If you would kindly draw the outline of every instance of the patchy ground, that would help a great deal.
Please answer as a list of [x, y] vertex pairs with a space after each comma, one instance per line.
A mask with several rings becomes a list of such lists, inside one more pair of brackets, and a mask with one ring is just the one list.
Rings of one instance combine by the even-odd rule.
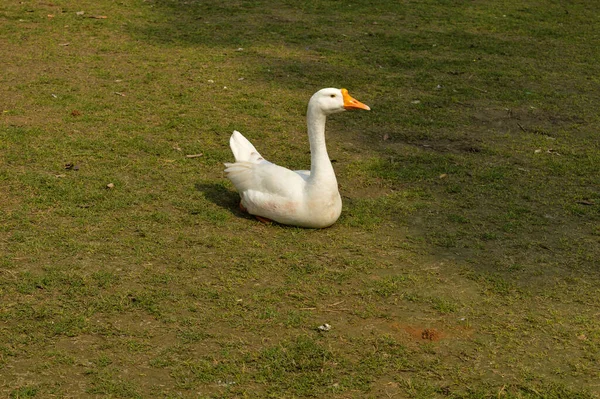
[[[0, 102], [0, 393], [11, 398], [279, 397], [514, 398], [597, 398], [600, 394], [600, 315], [598, 261], [600, 257], [600, 161], [598, 105], [598, 13], [591, 4], [484, 2], [290, 2], [136, 1], [127, 3], [52, 1], [10, 1], [0, 6], [0, 57], [3, 61]], [[223, 175], [223, 163], [232, 159], [227, 142], [233, 128], [242, 131], [270, 161], [303, 170], [309, 163], [304, 114], [309, 95], [326, 86], [345, 87], [373, 111], [336, 115], [327, 122], [327, 140], [345, 204], [339, 223], [322, 231], [262, 224], [238, 211], [238, 195]]]

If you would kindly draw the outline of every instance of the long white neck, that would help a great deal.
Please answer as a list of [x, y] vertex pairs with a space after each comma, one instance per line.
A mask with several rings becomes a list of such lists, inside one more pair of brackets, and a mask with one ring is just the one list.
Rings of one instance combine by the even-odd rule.
[[308, 107], [307, 114], [307, 127], [310, 145], [311, 157], [311, 169], [310, 180], [313, 184], [318, 182], [320, 184], [331, 182], [335, 185], [335, 189], [337, 189], [337, 183], [334, 171], [327, 152], [325, 137], [325, 132], [326, 116], [319, 107], [311, 102]]

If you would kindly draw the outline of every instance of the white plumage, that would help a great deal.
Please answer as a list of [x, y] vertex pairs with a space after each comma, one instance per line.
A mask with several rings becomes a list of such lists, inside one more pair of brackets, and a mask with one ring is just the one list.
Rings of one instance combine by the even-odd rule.
[[268, 219], [284, 224], [314, 228], [323, 228], [335, 223], [341, 212], [342, 204], [334, 171], [328, 156], [325, 144], [325, 123], [327, 115], [350, 109], [370, 109], [369, 107], [352, 98], [345, 89], [321, 89], [310, 98], [307, 113], [307, 125], [311, 151], [311, 171], [293, 171], [272, 163], [264, 159], [252, 144], [239, 131], [234, 131], [230, 139], [230, 146], [235, 159], [235, 163], [226, 163], [225, 172], [241, 196], [241, 208], [262, 219]]

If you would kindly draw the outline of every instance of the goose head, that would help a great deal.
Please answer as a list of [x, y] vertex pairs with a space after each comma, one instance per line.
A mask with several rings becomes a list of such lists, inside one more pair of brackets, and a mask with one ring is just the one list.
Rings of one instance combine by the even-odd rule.
[[320, 90], [313, 95], [309, 103], [309, 107], [312, 105], [316, 106], [323, 114], [328, 115], [341, 112], [347, 110], [357, 109], [370, 110], [370, 107], [353, 98], [346, 89], [328, 88]]

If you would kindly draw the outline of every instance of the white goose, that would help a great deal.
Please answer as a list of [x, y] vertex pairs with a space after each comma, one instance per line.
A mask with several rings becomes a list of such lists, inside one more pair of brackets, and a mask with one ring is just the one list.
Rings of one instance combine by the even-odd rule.
[[307, 124], [311, 155], [311, 171], [293, 171], [266, 161], [249, 141], [239, 131], [234, 131], [230, 139], [230, 146], [235, 158], [235, 163], [226, 163], [225, 172], [241, 196], [240, 208], [255, 216], [262, 221], [272, 220], [282, 224], [311, 228], [325, 228], [335, 223], [341, 213], [342, 203], [335, 174], [327, 152], [325, 141], [325, 125], [327, 115], [350, 109], [371, 110], [368, 106], [351, 97], [346, 89], [327, 88], [318, 91], [309, 100], [307, 112]]

